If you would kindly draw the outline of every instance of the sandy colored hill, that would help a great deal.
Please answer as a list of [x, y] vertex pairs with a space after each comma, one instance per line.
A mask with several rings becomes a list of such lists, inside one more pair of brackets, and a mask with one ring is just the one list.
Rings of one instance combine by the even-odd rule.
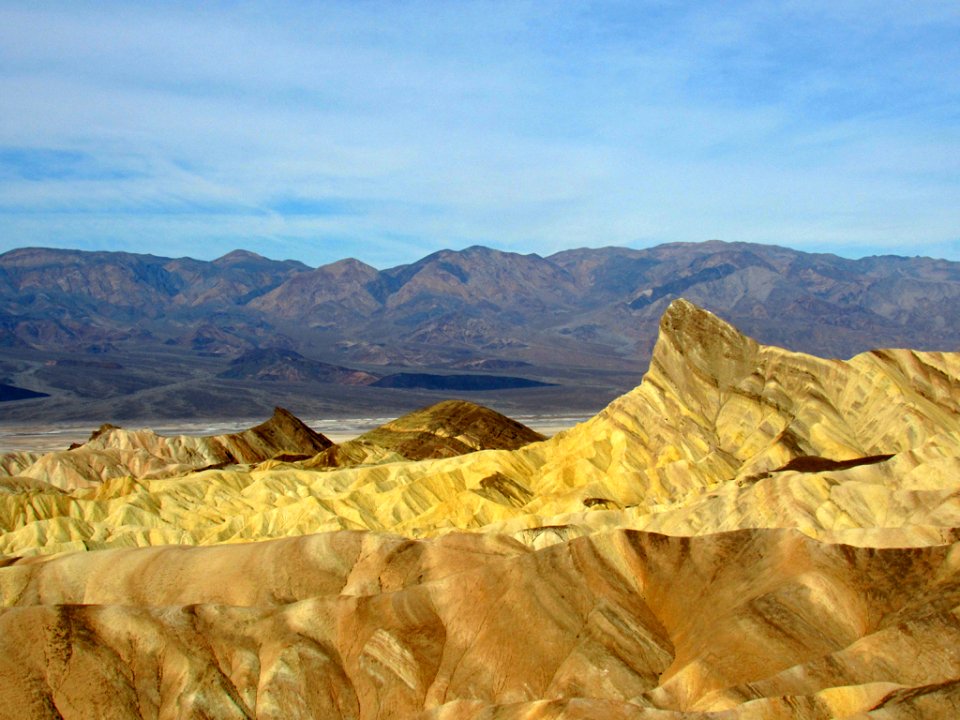
[[19, 476], [36, 479], [66, 490], [100, 485], [103, 480], [128, 477], [137, 478], [169, 476], [213, 466], [260, 462], [278, 456], [310, 457], [332, 445], [325, 436], [315, 432], [286, 410], [278, 407], [270, 419], [259, 425], [238, 433], [210, 436], [162, 436], [149, 429], [132, 431], [106, 424], [93, 433], [89, 441], [71, 449], [37, 456], [25, 453], [11, 453], [0, 457], [0, 475]]
[[626, 530], [604, 533], [535, 551], [497, 536], [453, 534], [427, 542], [361, 532], [318, 535], [263, 543], [188, 549], [167, 547], [83, 553], [10, 566], [2, 570], [4, 610], [0, 614], [0, 718], [90, 717], [349, 718], [464, 718], [736, 718], [952, 717], [960, 707], [960, 627], [956, 614], [960, 607], [959, 546], [879, 550], [824, 544], [791, 530], [750, 530], [689, 539]]
[[[353, 459], [377, 464], [320, 472], [308, 463], [270, 463], [250, 470], [226, 468], [155, 480], [144, 476], [135, 483], [118, 477], [66, 496], [38, 491], [27, 496], [0, 498], [0, 552], [8, 555], [165, 542], [200, 544], [268, 538], [340, 529], [370, 529], [421, 537], [463, 528], [497, 531], [538, 546], [614, 527], [648, 528], [674, 534], [700, 534], [746, 527], [795, 527], [811, 536], [860, 544], [928, 545], [948, 540], [960, 514], [960, 414], [960, 355], [895, 350], [866, 353], [849, 361], [827, 360], [759, 345], [716, 317], [684, 301], [676, 301], [664, 316], [651, 367], [642, 384], [591, 420], [546, 441], [512, 451], [496, 450], [418, 462], [385, 462], [391, 455]], [[893, 456], [842, 470], [778, 470], [797, 457], [821, 457], [836, 461]]]
[[334, 468], [388, 461], [419, 460], [453, 457], [481, 450], [501, 449], [514, 450], [545, 439], [543, 435], [512, 419], [485, 407], [461, 400], [449, 400], [415, 411], [363, 434], [356, 438], [329, 448], [302, 464], [306, 468]]
[[0, 454], [0, 477], [19, 475], [25, 469], [37, 461], [42, 455], [42, 453], [23, 451], [12, 452]]
[[[0, 717], [505, 718], [860, 718], [955, 717], [960, 709], [960, 355], [888, 349], [832, 361], [761, 345], [689, 302], [675, 301], [663, 316], [650, 370], [640, 386], [585, 423], [546, 442], [416, 461], [378, 455], [355, 467], [324, 469], [314, 460], [279, 460], [159, 478], [110, 477], [86, 487], [55, 489], [39, 479], [11, 479], [0, 497]], [[477, 417], [489, 429], [486, 414], [455, 404], [382, 427], [383, 441], [444, 454], [450, 447], [437, 417]]]

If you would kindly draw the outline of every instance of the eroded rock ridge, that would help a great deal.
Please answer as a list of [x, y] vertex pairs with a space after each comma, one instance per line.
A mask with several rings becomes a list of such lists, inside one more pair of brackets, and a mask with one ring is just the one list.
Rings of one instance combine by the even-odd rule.
[[[760, 345], [712, 314], [679, 299], [663, 315], [649, 370], [642, 383], [591, 420], [547, 440], [474, 405], [452, 403], [408, 416], [347, 444], [299, 454], [233, 457], [239, 464], [159, 477], [108, 477], [58, 488], [21, 474], [30, 457], [12, 458], [0, 501], [0, 717], [517, 718], [855, 718], [952, 717], [960, 705], [960, 354], [879, 350], [841, 362]], [[272, 431], [235, 441], [231, 448], [271, 446]], [[273, 419], [306, 442], [322, 443], [291, 421]]]

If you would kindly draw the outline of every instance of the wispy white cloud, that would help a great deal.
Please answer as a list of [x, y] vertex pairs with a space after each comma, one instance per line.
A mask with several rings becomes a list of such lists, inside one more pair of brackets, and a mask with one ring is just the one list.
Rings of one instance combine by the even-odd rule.
[[954, 3], [705, 2], [376, 2], [129, 3], [76, 1], [0, 8], [0, 250], [31, 244], [134, 249], [212, 257], [237, 247], [319, 263], [349, 254], [386, 266], [441, 247], [478, 243], [546, 253], [574, 245], [632, 244], [717, 237], [866, 253], [877, 251], [951, 253], [958, 258], [956, 208], [960, 199], [960, 75], [947, 69], [960, 66], [960, 11]]

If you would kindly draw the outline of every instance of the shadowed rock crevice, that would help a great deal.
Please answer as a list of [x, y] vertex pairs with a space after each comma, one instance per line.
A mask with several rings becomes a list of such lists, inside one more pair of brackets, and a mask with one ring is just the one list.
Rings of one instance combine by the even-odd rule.
[[804, 472], [820, 472], [846, 469], [885, 462], [893, 457], [893, 453], [884, 455], [876, 455], [846, 460], [832, 460], [828, 458], [812, 456], [797, 456], [784, 465], [771, 472], [793, 471]]

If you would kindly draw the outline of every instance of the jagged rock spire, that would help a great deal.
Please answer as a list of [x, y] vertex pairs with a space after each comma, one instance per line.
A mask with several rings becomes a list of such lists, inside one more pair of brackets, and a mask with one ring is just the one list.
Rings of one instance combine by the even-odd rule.
[[685, 366], [700, 374], [714, 379], [719, 386], [729, 386], [756, 369], [758, 343], [712, 313], [680, 297], [672, 302], [661, 318], [658, 338], [653, 353], [652, 364], [672, 377]]

